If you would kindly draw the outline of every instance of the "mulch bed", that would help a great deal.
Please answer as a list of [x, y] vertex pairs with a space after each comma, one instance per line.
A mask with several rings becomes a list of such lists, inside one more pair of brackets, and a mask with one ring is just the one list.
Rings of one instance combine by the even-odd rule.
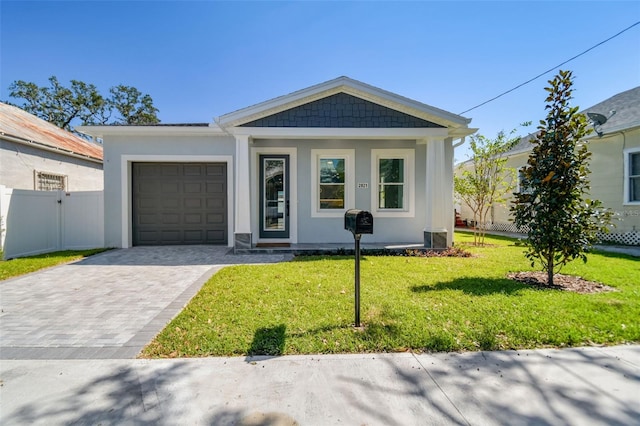
[[615, 288], [596, 282], [586, 280], [580, 277], [557, 274], [554, 275], [554, 284], [550, 286], [547, 282], [547, 272], [519, 272], [517, 273], [511, 273], [507, 275], [508, 278], [522, 283], [544, 289], [554, 289], [558, 290], [571, 291], [582, 294], [587, 294], [616, 291]]

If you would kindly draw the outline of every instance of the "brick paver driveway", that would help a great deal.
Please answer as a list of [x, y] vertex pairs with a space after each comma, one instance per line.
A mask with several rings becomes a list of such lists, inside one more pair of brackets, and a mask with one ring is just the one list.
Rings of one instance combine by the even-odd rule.
[[232, 255], [227, 247], [205, 246], [173, 246], [169, 247], [138, 247], [110, 251], [87, 258], [78, 262], [49, 269], [25, 276], [0, 282], [0, 359], [69, 359], [92, 358], [133, 358], [149, 342], [201, 287], [207, 279], [224, 265], [247, 263], [271, 263], [285, 260], [285, 255]]

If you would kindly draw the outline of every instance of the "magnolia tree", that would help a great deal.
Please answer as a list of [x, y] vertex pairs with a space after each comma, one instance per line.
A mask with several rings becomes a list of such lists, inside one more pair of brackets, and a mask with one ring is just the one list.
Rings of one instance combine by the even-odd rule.
[[520, 137], [513, 137], [515, 130], [508, 134], [500, 131], [494, 140], [478, 134], [471, 136], [470, 146], [472, 155], [469, 161], [458, 166], [458, 172], [454, 178], [454, 189], [458, 198], [473, 211], [474, 228], [474, 245], [484, 245], [484, 239], [489, 212], [493, 204], [498, 204], [506, 202], [506, 195], [513, 190], [515, 183], [515, 170], [507, 167], [505, 153], [518, 143]]
[[528, 191], [516, 193], [511, 209], [517, 227], [529, 227], [526, 256], [533, 266], [539, 261], [547, 274], [548, 284], [552, 285], [554, 273], [570, 261], [580, 257], [586, 263], [586, 250], [597, 241], [597, 232], [607, 232], [611, 222], [612, 212], [603, 208], [600, 202], [586, 198], [590, 190], [588, 161], [591, 155], [582, 139], [591, 131], [584, 115], [578, 112], [578, 106], [570, 107], [572, 80], [572, 71], [560, 71], [545, 89], [548, 93], [546, 100], [547, 118], [541, 121], [527, 165], [520, 172]]

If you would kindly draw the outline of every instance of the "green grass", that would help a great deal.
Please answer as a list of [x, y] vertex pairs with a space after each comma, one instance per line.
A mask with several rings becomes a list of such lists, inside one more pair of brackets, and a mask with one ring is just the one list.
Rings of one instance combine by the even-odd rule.
[[0, 280], [4, 280], [13, 277], [22, 275], [60, 264], [66, 263], [86, 257], [108, 250], [103, 248], [98, 249], [82, 250], [71, 250], [61, 251], [14, 259], [5, 261], [0, 259]]
[[[362, 330], [354, 330], [353, 257], [298, 258], [292, 262], [270, 265], [250, 265], [225, 268], [209, 280], [195, 298], [143, 351], [143, 357], [160, 357], [263, 354], [270, 355], [324, 353], [421, 351], [491, 350], [640, 342], [640, 260], [629, 256], [605, 253], [590, 253], [587, 265], [579, 261], [567, 266], [562, 272], [604, 283], [616, 288], [616, 292], [584, 295], [556, 290], [540, 290], [504, 278], [508, 272], [532, 270], [523, 255], [523, 248], [507, 238], [487, 237], [490, 248], [465, 247], [475, 255], [470, 258], [364, 257], [361, 264], [361, 312]], [[457, 233], [457, 245], [472, 242], [471, 234]]]

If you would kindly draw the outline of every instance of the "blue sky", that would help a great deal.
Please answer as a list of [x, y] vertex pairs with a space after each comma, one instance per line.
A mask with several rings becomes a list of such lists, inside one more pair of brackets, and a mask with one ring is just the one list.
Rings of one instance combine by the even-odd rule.
[[[457, 114], [495, 96], [568, 59], [640, 21], [640, 2], [636, 1], [499, 1], [400, 2], [368, 1], [222, 2], [160, 1], [0, 1], [0, 100], [8, 100], [8, 86], [17, 79], [44, 85], [51, 74], [67, 85], [72, 78], [95, 84], [105, 95], [110, 87], [124, 83], [151, 95], [163, 123], [208, 122], [214, 117], [343, 75]], [[640, 85], [640, 25], [562, 67], [575, 72], [574, 104], [586, 108], [617, 93]], [[500, 129], [511, 130], [526, 121], [544, 118], [545, 81], [553, 77], [553, 72], [491, 103], [464, 114], [481, 133], [492, 138]], [[456, 151], [457, 160], [466, 160], [466, 149]], [[535, 128], [519, 130], [524, 135]]]

